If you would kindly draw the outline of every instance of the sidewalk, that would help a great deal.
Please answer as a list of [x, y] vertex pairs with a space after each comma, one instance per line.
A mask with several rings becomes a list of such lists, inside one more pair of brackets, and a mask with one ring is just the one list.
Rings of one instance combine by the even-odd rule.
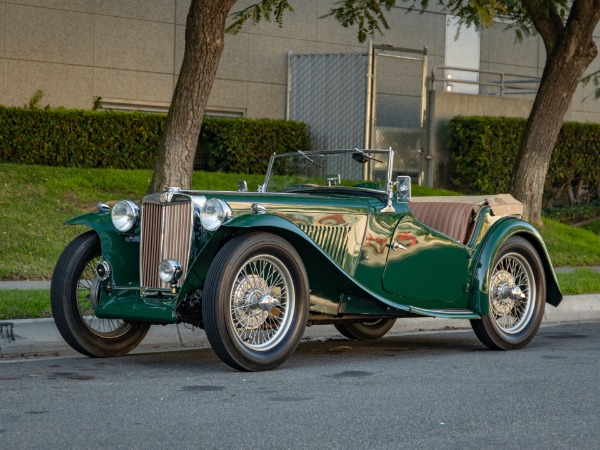
[[[23, 320], [0, 321], [0, 361], [4, 358], [50, 354], [67, 354], [78, 355], [64, 341], [56, 328], [53, 319], [27, 319]], [[167, 326], [152, 326], [147, 336], [135, 352], [165, 351], [182, 349], [181, 343], [187, 348], [209, 348], [209, 343], [203, 330], [187, 328], [183, 325], [169, 325]], [[600, 321], [600, 294], [588, 295], [566, 296], [558, 308], [547, 305], [543, 323], [590, 321]], [[420, 331], [434, 331], [462, 329], [471, 329], [468, 320], [459, 320], [428, 318], [412, 318], [410, 319], [399, 319], [389, 334], [394, 335]], [[307, 328], [303, 340], [318, 340], [334, 338], [344, 339], [331, 324]]]

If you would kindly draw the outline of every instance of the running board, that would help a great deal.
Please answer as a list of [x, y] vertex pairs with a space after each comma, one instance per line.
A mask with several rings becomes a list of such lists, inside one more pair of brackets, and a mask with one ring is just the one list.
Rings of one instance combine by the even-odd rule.
[[480, 315], [469, 310], [465, 309], [441, 309], [431, 310], [409, 306], [409, 312], [415, 314], [431, 317], [435, 317], [447, 319], [479, 319], [482, 317]]

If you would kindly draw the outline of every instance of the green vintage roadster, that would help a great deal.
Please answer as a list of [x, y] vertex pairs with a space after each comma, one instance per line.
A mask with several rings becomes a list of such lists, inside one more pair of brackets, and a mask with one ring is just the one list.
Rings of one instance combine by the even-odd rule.
[[242, 371], [271, 370], [290, 358], [308, 325], [332, 324], [348, 339], [371, 340], [384, 336], [398, 318], [431, 317], [469, 319], [478, 338], [490, 349], [517, 349], [529, 344], [539, 328], [546, 302], [556, 306], [563, 300], [544, 243], [536, 230], [520, 218], [523, 206], [509, 195], [478, 197], [411, 197], [410, 178], [394, 173], [394, 151], [354, 149], [277, 154], [271, 158], [264, 184], [254, 193], [247, 191], [245, 182], [238, 183], [238, 192], [193, 191], [174, 188], [146, 196], [139, 206], [128, 199], [117, 202], [112, 208], [100, 203], [97, 211], [67, 221], [92, 228], [69, 244], [59, 259], [52, 279], [51, 302], [55, 322], [64, 339], [77, 351], [93, 357], [123, 356], [140, 343], [151, 325], [185, 323], [204, 329], [214, 351], [227, 364]]

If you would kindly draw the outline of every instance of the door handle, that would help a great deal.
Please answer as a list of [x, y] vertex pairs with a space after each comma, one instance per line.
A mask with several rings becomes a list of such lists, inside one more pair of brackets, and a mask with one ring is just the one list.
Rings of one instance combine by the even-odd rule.
[[406, 247], [402, 245], [397, 242], [394, 242], [391, 246], [391, 247], [393, 251], [397, 251], [398, 249], [407, 250], [407, 247]]

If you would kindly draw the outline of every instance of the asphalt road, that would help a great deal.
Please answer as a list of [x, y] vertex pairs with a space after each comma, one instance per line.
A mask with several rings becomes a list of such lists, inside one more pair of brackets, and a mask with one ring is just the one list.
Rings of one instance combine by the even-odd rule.
[[387, 337], [376, 343], [357, 343], [342, 339], [302, 343], [293, 358], [279, 370], [266, 373], [239, 373], [227, 368], [209, 349], [134, 355], [116, 359], [94, 359], [76, 356], [28, 359], [0, 360], [0, 447], [6, 449], [37, 448], [294, 448], [579, 448], [598, 448], [600, 435], [600, 322], [544, 326], [534, 341], [522, 351], [496, 352], [484, 349], [471, 332], [447, 332]]

